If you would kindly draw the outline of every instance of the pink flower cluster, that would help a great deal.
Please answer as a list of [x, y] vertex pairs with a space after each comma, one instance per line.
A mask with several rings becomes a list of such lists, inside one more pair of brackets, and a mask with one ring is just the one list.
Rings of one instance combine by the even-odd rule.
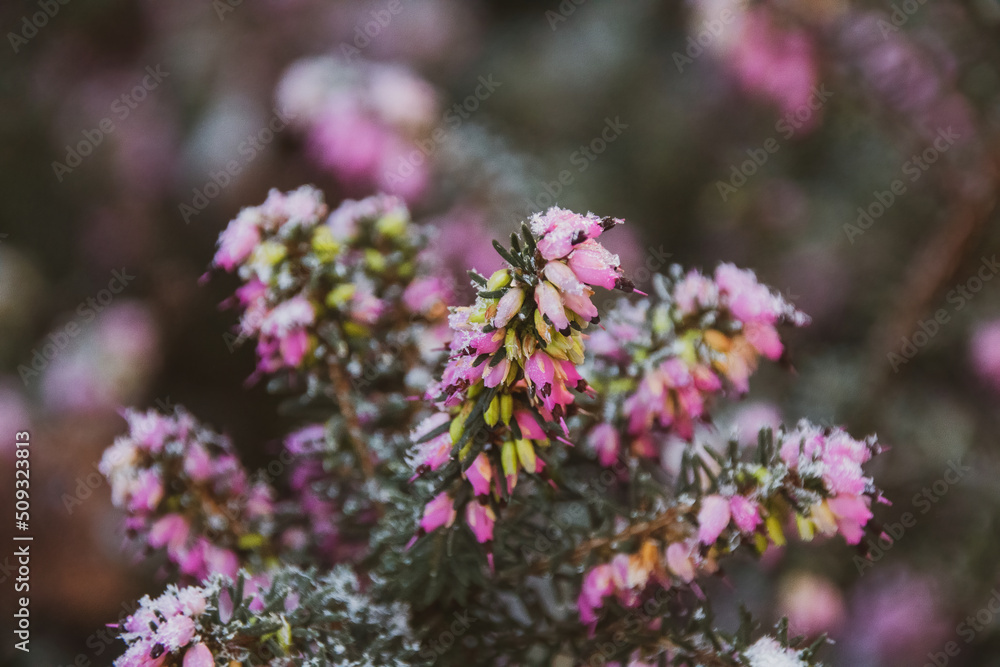
[[215, 660], [208, 646], [201, 641], [198, 619], [208, 608], [207, 590], [199, 587], [178, 588], [170, 585], [161, 596], [153, 600], [146, 596], [140, 602], [137, 611], [124, 622], [121, 637], [129, 646], [125, 654], [115, 661], [115, 667], [160, 667], [169, 663], [183, 667], [214, 667]]
[[342, 337], [369, 339], [372, 327], [385, 325], [417, 315], [429, 319], [441, 316], [450, 294], [448, 282], [431, 273], [419, 255], [425, 241], [411, 223], [408, 210], [399, 198], [381, 195], [358, 201], [346, 201], [329, 215], [321, 193], [309, 185], [287, 194], [272, 190], [263, 205], [243, 209], [222, 234], [214, 264], [228, 271], [237, 270], [245, 284], [237, 290], [235, 300], [244, 311], [240, 324], [240, 338], [257, 337], [258, 373], [272, 373], [283, 368], [299, 368], [316, 362], [322, 347], [318, 330], [323, 323], [338, 319]]
[[[557, 421], [568, 434], [565, 419], [574, 403], [574, 391], [590, 391], [577, 368], [583, 361], [583, 329], [599, 318], [592, 300], [593, 286], [632, 290], [631, 284], [623, 277], [618, 259], [595, 240], [600, 234], [623, 221], [555, 208], [533, 216], [524, 230], [524, 242], [516, 241], [509, 252], [497, 246], [508, 265], [480, 283], [481, 290], [474, 306], [455, 309], [449, 320], [453, 333], [449, 359], [438, 383], [430, 387], [426, 395], [441, 410], [420, 424], [411, 436], [416, 445], [410, 460], [418, 475], [439, 469], [452, 458], [452, 449], [472, 440], [473, 431], [488, 429], [485, 448], [467, 460], [460, 450], [465, 476], [477, 500], [465, 506], [466, 520], [479, 542], [489, 542], [496, 514], [488, 499], [512, 492], [521, 469], [533, 474], [541, 472], [545, 463], [537, 456], [536, 446], [549, 446], [545, 425]], [[427, 532], [454, 522], [453, 495], [446, 491], [437, 496], [427, 507], [420, 527]], [[472, 414], [477, 404], [485, 402], [481, 418]], [[506, 477], [505, 489], [499, 482]]]
[[817, 108], [809, 106], [818, 78], [818, 69], [814, 46], [808, 33], [800, 29], [780, 25], [765, 6], [751, 8], [743, 14], [739, 38], [734, 40], [726, 61], [744, 91], [773, 103], [786, 118], [784, 125], [804, 133], [817, 126], [821, 117]]
[[611, 465], [620, 454], [623, 443], [627, 443], [633, 456], [658, 457], [662, 434], [671, 434], [690, 441], [698, 422], [707, 418], [710, 399], [722, 393], [727, 386], [742, 394], [749, 389], [749, 377], [762, 356], [776, 361], [785, 351], [776, 328], [786, 322], [800, 327], [810, 320], [767, 286], [759, 283], [753, 272], [722, 263], [711, 278], [693, 270], [683, 275], [674, 268], [675, 280], [656, 280], [658, 300], [619, 304], [607, 322], [605, 331], [595, 333], [591, 340], [596, 376], [606, 383], [621, 377], [632, 387], [625, 392], [612, 422], [598, 423], [586, 438], [603, 465]]
[[716, 472], [717, 489], [691, 505], [676, 505], [676, 522], [665, 528], [662, 535], [647, 535], [636, 554], [616, 554], [610, 562], [596, 565], [584, 577], [578, 603], [581, 621], [593, 628], [597, 620], [596, 611], [612, 595], [625, 607], [635, 606], [643, 590], [653, 582], [665, 588], [678, 582], [688, 584], [700, 574], [716, 572], [718, 557], [748, 543], [760, 553], [770, 544], [784, 545], [784, 524], [792, 518], [802, 538], [809, 541], [816, 532], [829, 536], [839, 533], [850, 544], [858, 544], [871, 517], [870, 502], [882, 497], [861, 466], [881, 450], [875, 439], [855, 440], [842, 429], [826, 430], [802, 420], [794, 430], [781, 434], [769, 464], [731, 462]]
[[427, 157], [414, 143], [418, 138], [426, 141], [438, 112], [437, 96], [434, 87], [404, 66], [340, 60], [332, 58], [319, 58], [297, 62], [286, 72], [277, 92], [278, 104], [306, 134], [310, 153], [319, 165], [331, 171], [348, 189], [364, 194], [380, 191], [398, 195], [410, 202], [419, 200], [429, 184], [430, 167]]
[[179, 408], [173, 416], [164, 416], [154, 411], [143, 413], [131, 410], [124, 413], [130, 429], [129, 434], [118, 438], [104, 454], [98, 469], [109, 479], [114, 505], [127, 511], [126, 530], [130, 536], [142, 540], [151, 548], [165, 550], [169, 559], [187, 577], [200, 581], [213, 572], [233, 576], [240, 566], [237, 551], [240, 539], [249, 535], [264, 540], [259, 531], [269, 531], [273, 509], [273, 492], [266, 483], [251, 481], [227, 439], [198, 424], [190, 414]]
[[816, 502], [810, 509], [809, 519], [820, 532], [829, 535], [839, 532], [849, 544], [858, 544], [863, 536], [865, 526], [873, 516], [870, 509], [872, 500], [880, 500], [872, 478], [864, 475], [862, 465], [881, 450], [873, 437], [862, 441], [855, 440], [841, 428], [827, 430], [802, 420], [795, 429], [784, 436], [780, 451], [780, 457], [790, 471], [805, 479], [816, 479], [822, 482], [826, 497]]

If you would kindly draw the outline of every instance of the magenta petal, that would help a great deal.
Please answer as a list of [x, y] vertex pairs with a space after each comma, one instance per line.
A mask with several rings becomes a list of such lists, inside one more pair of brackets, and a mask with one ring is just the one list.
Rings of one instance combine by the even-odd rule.
[[184, 656], [182, 667], [214, 667], [215, 663], [213, 655], [206, 645], [202, 643], [198, 643], [187, 650]]
[[698, 515], [699, 531], [699, 541], [705, 544], [713, 544], [728, 524], [731, 516], [729, 503], [727, 499], [719, 495], [710, 495], [702, 498], [702, 505]]

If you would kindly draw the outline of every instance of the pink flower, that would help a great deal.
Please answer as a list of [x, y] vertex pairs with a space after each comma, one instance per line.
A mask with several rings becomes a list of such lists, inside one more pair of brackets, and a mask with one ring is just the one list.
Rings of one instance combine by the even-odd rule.
[[971, 358], [975, 370], [984, 380], [990, 383], [995, 390], [1000, 391], [1000, 318], [978, 326], [971, 341]]
[[776, 360], [780, 358], [784, 348], [777, 331], [773, 325], [754, 322], [748, 322], [744, 328], [744, 336], [754, 349], [769, 359]]
[[139, 512], [154, 511], [163, 497], [164, 491], [162, 481], [157, 471], [151, 468], [143, 470], [139, 473], [128, 504], [129, 512]]
[[308, 299], [302, 295], [298, 295], [277, 305], [265, 319], [260, 328], [261, 333], [267, 336], [280, 338], [286, 336], [290, 333], [313, 324], [315, 320], [315, 309]]
[[440, 304], [447, 304], [450, 299], [451, 291], [449, 285], [443, 278], [435, 276], [415, 278], [405, 289], [403, 295], [403, 302], [407, 309], [414, 313], [427, 314]]
[[731, 516], [729, 500], [719, 495], [710, 495], [702, 498], [700, 511], [698, 515], [699, 531], [698, 540], [704, 544], [713, 544], [729, 523]]
[[550, 320], [556, 329], [565, 334], [569, 328], [569, 321], [567, 317], [558, 291], [548, 282], [542, 281], [535, 287], [534, 294], [536, 303], [540, 312]]
[[245, 209], [236, 219], [232, 220], [219, 237], [219, 248], [213, 260], [216, 265], [227, 271], [232, 271], [235, 266], [243, 262], [260, 242], [260, 233], [257, 223], [257, 217], [251, 210]]
[[502, 296], [497, 306], [497, 311], [493, 321], [493, 326], [500, 330], [506, 326], [510, 321], [522, 308], [525, 296], [524, 291], [520, 288], [511, 288]]
[[302, 361], [307, 351], [309, 342], [307, 332], [301, 328], [288, 334], [281, 339], [279, 346], [282, 358], [285, 364], [290, 367], [297, 367]]
[[[420, 473], [425, 465], [430, 471], [436, 470], [442, 465], [449, 460], [452, 446], [451, 438], [449, 432], [445, 431], [431, 439], [416, 445], [416, 452], [411, 461], [411, 465]], [[423, 420], [411, 434], [411, 440], [417, 442], [434, 430], [451, 421], [450, 415], [444, 412], [439, 412]]]
[[814, 127], [821, 116], [820, 111], [807, 107], [817, 80], [817, 69], [812, 44], [807, 33], [803, 30], [780, 27], [772, 17], [769, 10], [764, 6], [747, 11], [744, 17], [741, 34], [727, 60], [743, 88], [748, 92], [773, 102], [781, 111], [782, 115], [797, 112], [805, 108], [811, 112], [805, 121], [796, 127], [803, 133]]
[[667, 566], [678, 578], [687, 583], [691, 582], [695, 577], [695, 564], [693, 556], [694, 547], [691, 543], [675, 542], [668, 546], [666, 553]]
[[855, 496], [843, 494], [826, 501], [836, 520], [838, 529], [848, 544], [859, 544], [864, 534], [864, 527], [873, 516], [869, 507], [869, 499], [864, 496]]
[[196, 633], [195, 625], [192, 619], [187, 616], [180, 615], [176, 615], [167, 619], [166, 623], [161, 624], [154, 637], [162, 643], [168, 652], [176, 651], [189, 643], [193, 638]]
[[546, 386], [551, 387], [554, 381], [555, 367], [554, 360], [541, 350], [538, 350], [529, 357], [524, 366], [524, 371], [527, 378], [535, 387], [535, 391], [543, 393], [546, 391]]
[[528, 410], [518, 410], [514, 412], [514, 417], [523, 437], [532, 440], [544, 440], [546, 437], [545, 431], [539, 423], [532, 412]]
[[621, 274], [619, 268], [619, 258], [613, 254], [596, 241], [588, 240], [575, 249], [569, 259], [569, 266], [578, 279], [587, 284], [612, 289], [619, 285]]
[[573, 294], [563, 293], [562, 299], [565, 306], [585, 320], [596, 324], [599, 320], [599, 312], [597, 308], [593, 303], [587, 293], [577, 295]]
[[597, 452], [599, 462], [604, 466], [611, 466], [616, 460], [618, 456], [620, 448], [620, 444], [618, 432], [611, 424], [605, 423], [600, 423], [593, 428], [588, 437], [588, 441], [591, 447]]
[[199, 443], [193, 443], [186, 453], [184, 461], [184, 472], [194, 481], [199, 482], [207, 480], [214, 474], [213, 461], [207, 450]]
[[509, 372], [511, 363], [507, 357], [503, 357], [499, 362], [490, 367], [488, 361], [485, 365], [486, 367], [483, 374], [484, 385], [489, 388], [496, 387], [502, 382]]
[[445, 492], [443, 492], [427, 503], [419, 526], [426, 532], [431, 532], [442, 526], [450, 526], [454, 521], [456, 514], [453, 504], [453, 499]]
[[473, 462], [472, 466], [465, 471], [466, 476], [473, 488], [475, 495], [488, 495], [490, 490], [490, 485], [493, 475], [492, 467], [488, 457], [485, 453], [480, 453]]
[[729, 499], [729, 506], [733, 521], [739, 530], [745, 533], [749, 533], [753, 532], [762, 520], [759, 513], [759, 507], [757, 503], [740, 495], [735, 495]]
[[545, 277], [558, 291], [564, 295], [570, 294], [580, 296], [584, 294], [585, 288], [571, 268], [561, 261], [549, 261], [544, 267], [543, 272]]
[[577, 602], [581, 621], [586, 624], [591, 626], [591, 632], [596, 624], [597, 618], [594, 611], [602, 606], [604, 597], [613, 594], [615, 590], [614, 580], [611, 566], [607, 564], [601, 564], [591, 569], [585, 576]]
[[212, 574], [219, 573], [231, 578], [235, 577], [239, 569], [239, 561], [237, 555], [231, 550], [205, 543], [203, 552], [205, 567], [208, 574]]
[[584, 216], [562, 208], [552, 207], [543, 214], [536, 213], [530, 220], [531, 230], [538, 238], [538, 250], [547, 261], [564, 257], [572, 251], [573, 247], [589, 238], [597, 237], [603, 230], [601, 219], [591, 214]]
[[472, 501], [466, 505], [466, 521], [479, 543], [485, 543], [493, 540], [493, 529], [495, 521], [495, 514], [491, 507], [478, 503], [480, 502]]
[[182, 667], [214, 667], [215, 663], [212, 653], [204, 643], [199, 643], [186, 650], [184, 657]]
[[174, 553], [182, 547], [187, 540], [189, 533], [189, 526], [187, 520], [179, 514], [172, 513], [166, 515], [154, 523], [150, 530], [147, 540], [150, 546], [157, 548], [167, 547], [170, 552]]

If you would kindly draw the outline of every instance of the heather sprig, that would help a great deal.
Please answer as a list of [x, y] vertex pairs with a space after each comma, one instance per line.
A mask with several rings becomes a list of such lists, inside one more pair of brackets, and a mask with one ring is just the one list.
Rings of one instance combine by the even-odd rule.
[[427, 249], [430, 232], [413, 223], [403, 201], [383, 194], [358, 201], [348, 200], [329, 214], [319, 191], [306, 185], [286, 195], [273, 189], [264, 205], [243, 209], [221, 237], [214, 265], [239, 274], [245, 284], [237, 290], [235, 301], [243, 309], [239, 335], [257, 339], [258, 375], [272, 375], [271, 389], [298, 392], [297, 408], [324, 409], [332, 416], [328, 426], [339, 446], [330, 451], [352, 450], [358, 468], [371, 480], [378, 465], [395, 457], [419, 405], [407, 398], [426, 389], [443, 343], [444, 319], [451, 290], [449, 282], [433, 268]]
[[98, 469], [109, 479], [113, 503], [127, 513], [125, 524], [129, 538], [150, 550], [163, 550], [172, 564], [188, 579], [201, 580], [213, 572], [233, 576], [240, 566], [252, 563], [258, 567], [270, 552], [270, 541], [274, 532], [274, 491], [266, 482], [253, 478], [243, 467], [229, 439], [201, 425], [185, 409], [177, 407], [169, 417], [153, 410], [143, 413], [128, 409], [124, 414], [129, 426], [129, 433], [118, 438], [103, 456]]
[[419, 645], [410, 627], [408, 609], [403, 604], [379, 604], [362, 592], [356, 575], [343, 565], [324, 574], [286, 567], [264, 576], [252, 576], [242, 571], [232, 578], [217, 574], [199, 586], [180, 588], [169, 586], [159, 598], [143, 597], [137, 610], [123, 622], [121, 638], [128, 644], [127, 652], [115, 662], [115, 667], [212, 667], [217, 664], [319, 667], [332, 664], [351, 666], [410, 665], [427, 664], [418, 655]]
[[597, 611], [611, 595], [627, 608], [638, 603], [648, 586], [667, 588], [691, 584], [697, 577], [718, 571], [720, 558], [744, 547], [761, 554], [771, 545], [784, 547], [789, 526], [806, 542], [818, 534], [829, 536], [840, 534], [848, 544], [859, 544], [872, 515], [871, 505], [882, 500], [881, 493], [861, 467], [882, 450], [874, 437], [858, 441], [841, 429], [824, 429], [802, 420], [795, 428], [773, 434], [763, 430], [754, 458], [749, 461], [733, 441], [725, 457], [708, 447], [686, 451], [675, 498], [667, 509], [642, 517], [634, 517], [625, 532], [591, 545], [593, 554], [612, 554], [585, 574], [578, 603], [581, 620], [592, 628], [598, 623]]
[[658, 459], [664, 437], [669, 434], [690, 441], [699, 422], [708, 420], [713, 399], [727, 392], [741, 394], [749, 389], [749, 379], [761, 357], [777, 361], [785, 350], [777, 332], [780, 325], [804, 326], [810, 320], [771, 288], [759, 283], [752, 271], [721, 263], [711, 279], [697, 271], [684, 272], [677, 266], [671, 267], [669, 276], [656, 275], [652, 297], [636, 302], [621, 300], [609, 313], [603, 330], [595, 332], [590, 341], [587, 372], [600, 398], [588, 407], [601, 418], [589, 427], [586, 440], [604, 466], [610, 465], [622, 454]]
[[423, 252], [428, 240], [427, 233], [412, 223], [406, 205], [397, 198], [381, 195], [358, 201], [348, 200], [330, 214], [319, 191], [308, 185], [286, 194], [273, 189], [263, 205], [243, 209], [222, 234], [213, 264], [229, 272], [236, 271], [245, 284], [236, 292], [236, 301], [243, 311], [239, 334], [257, 339], [258, 372], [270, 374], [284, 368], [327, 371], [330, 363], [340, 364], [351, 378], [370, 383], [371, 365], [388, 350], [392, 334], [418, 336], [419, 324], [444, 317], [449, 291], [448, 285], [432, 271]]
[[543, 451], [556, 439], [569, 434], [566, 419], [575, 412], [575, 393], [592, 391], [577, 369], [585, 361], [584, 329], [600, 319], [591, 298], [595, 288], [634, 290], [621, 271], [619, 259], [596, 240], [604, 232], [623, 221], [552, 208], [523, 225], [520, 236], [512, 233], [510, 248], [493, 243], [506, 265], [488, 278], [470, 273], [479, 290], [474, 305], [453, 309], [449, 321], [453, 333], [448, 360], [440, 380], [425, 395], [440, 410], [413, 430], [415, 449], [411, 457], [416, 477], [439, 470], [446, 484], [461, 477], [469, 484], [458, 483], [438, 492], [426, 506], [420, 527], [422, 534], [453, 523], [459, 510], [479, 543], [490, 543], [499, 502], [513, 493], [520, 473], [540, 474], [547, 464]]

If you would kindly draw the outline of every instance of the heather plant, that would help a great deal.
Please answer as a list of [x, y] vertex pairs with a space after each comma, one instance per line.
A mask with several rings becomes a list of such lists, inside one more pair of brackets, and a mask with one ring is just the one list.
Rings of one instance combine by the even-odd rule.
[[[877, 440], [806, 422], [760, 432], [755, 448], [708, 437], [716, 403], [745, 394], [759, 362], [789, 360], [780, 328], [807, 325], [810, 319], [747, 270], [723, 263], [710, 275], [674, 267], [654, 280], [650, 296], [635, 289], [619, 259], [601, 243], [623, 220], [553, 208], [530, 216], [505, 244], [493, 242], [504, 266], [487, 277], [470, 270], [475, 302], [451, 307], [450, 268], [434, 262], [432, 229], [413, 222], [402, 200], [382, 195], [343, 203], [331, 213], [316, 188], [304, 187], [288, 194], [272, 191], [263, 205], [244, 209], [222, 234], [213, 265], [243, 281], [229, 304], [241, 310], [237, 339], [254, 343], [258, 362], [249, 381], [265, 381], [301, 423], [283, 441], [284, 474], [274, 480], [247, 473], [228, 439], [199, 424], [182, 408], [169, 416], [128, 412], [130, 432], [109, 449], [102, 464], [132, 541], [167, 555], [166, 575], [183, 579], [155, 599], [145, 598], [120, 629], [127, 648], [117, 666], [534, 664], [806, 665], [818, 665], [824, 637], [790, 637], [785, 622], [766, 632], [743, 610], [734, 628], [716, 622], [708, 583], [735, 553], [757, 558], [792, 541], [836, 538], [857, 546], [872, 528], [873, 507], [884, 499], [863, 466], [881, 450]], [[599, 312], [593, 298], [599, 289], [623, 294], [608, 313]]]

